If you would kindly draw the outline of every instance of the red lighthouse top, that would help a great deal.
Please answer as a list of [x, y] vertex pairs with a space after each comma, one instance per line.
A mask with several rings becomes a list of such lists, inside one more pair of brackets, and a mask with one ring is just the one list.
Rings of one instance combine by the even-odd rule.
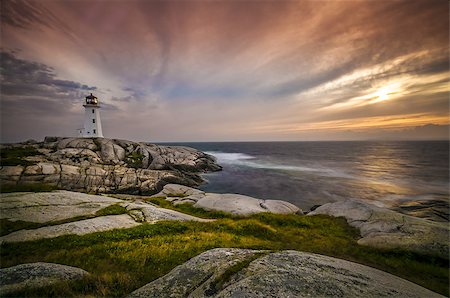
[[85, 97], [86, 104], [90, 104], [97, 105], [98, 103], [98, 98], [96, 97], [91, 93], [90, 95]]

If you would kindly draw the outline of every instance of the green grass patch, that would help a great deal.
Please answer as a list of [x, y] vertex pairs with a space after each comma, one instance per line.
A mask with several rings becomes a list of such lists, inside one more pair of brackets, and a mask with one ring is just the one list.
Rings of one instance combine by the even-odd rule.
[[96, 217], [100, 216], [115, 215], [125, 214], [128, 212], [126, 208], [118, 204], [113, 204], [97, 211], [95, 214]]
[[10, 184], [0, 185], [0, 192], [2, 193], [23, 192], [48, 192], [59, 189], [56, 185], [39, 183], [35, 183], [37, 184]]
[[[93, 274], [86, 282], [66, 282], [53, 287], [16, 294], [22, 296], [72, 297], [77, 296], [116, 297], [124, 296], [136, 289], [164, 275], [176, 266], [209, 249], [220, 247], [229, 247], [271, 250], [282, 250], [289, 249], [316, 253], [345, 259], [377, 268], [407, 279], [444, 295], [448, 295], [448, 260], [399, 251], [378, 249], [357, 245], [358, 231], [348, 225], [344, 218], [335, 218], [322, 215], [314, 216], [260, 214], [245, 218], [224, 218], [209, 222], [192, 222], [164, 221], [153, 224], [145, 224], [129, 229], [121, 229], [79, 236], [73, 235], [21, 243], [6, 243], [1, 246], [0, 255], [0, 263], [2, 267], [31, 262], [51, 262], [80, 267]], [[217, 283], [226, 283], [226, 279]]]
[[23, 221], [11, 221], [7, 219], [0, 219], [0, 236], [3, 236], [13, 232], [16, 231], [24, 229], [33, 229], [38, 228], [42, 226], [42, 224], [38, 223]]
[[160, 207], [177, 211], [198, 217], [208, 219], [232, 218], [240, 218], [237, 216], [235, 216], [230, 213], [219, 211], [209, 211], [199, 208], [194, 207], [192, 204], [186, 204], [188, 203], [183, 204], [173, 205], [170, 201], [166, 201], [164, 197], [151, 197], [149, 198], [145, 198], [145, 201], [152, 203]]
[[23, 158], [30, 156], [42, 155], [36, 148], [29, 146], [21, 147], [2, 148], [0, 151], [0, 166], [15, 166], [19, 165], [26, 166], [37, 164], [35, 162], [26, 160]]

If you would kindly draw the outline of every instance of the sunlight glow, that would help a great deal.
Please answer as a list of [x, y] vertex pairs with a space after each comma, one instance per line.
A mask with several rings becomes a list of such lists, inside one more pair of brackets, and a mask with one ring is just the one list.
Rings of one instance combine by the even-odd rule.
[[398, 82], [384, 86], [380, 88], [372, 94], [376, 97], [375, 99], [371, 101], [371, 103], [375, 103], [387, 100], [393, 97], [391, 96], [395, 94], [401, 89], [401, 84]]

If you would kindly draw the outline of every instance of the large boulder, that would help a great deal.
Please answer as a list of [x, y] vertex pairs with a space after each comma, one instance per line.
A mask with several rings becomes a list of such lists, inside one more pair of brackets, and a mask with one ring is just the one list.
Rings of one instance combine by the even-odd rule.
[[0, 269], [0, 294], [3, 295], [9, 294], [28, 288], [33, 288], [47, 286], [62, 281], [69, 281], [81, 279], [89, 274], [88, 272], [79, 268], [58, 264], [37, 262], [39, 263], [31, 263], [23, 264], [7, 268]]
[[15, 160], [10, 160], [6, 165], [0, 167], [0, 182], [4, 185], [46, 184], [55, 186], [62, 189], [100, 193], [117, 192], [141, 194], [152, 194], [158, 191], [167, 183], [177, 183], [192, 186], [197, 186], [204, 181], [199, 174], [204, 172], [221, 170], [213, 157], [202, 152], [188, 147], [166, 146], [103, 138], [58, 138], [46, 137], [45, 142], [1, 145], [0, 149], [7, 151], [23, 148], [34, 148], [37, 154], [24, 157], [14, 165]]
[[265, 200], [237, 194], [226, 194], [208, 193], [182, 185], [168, 184], [164, 186], [162, 191], [154, 195], [154, 197], [162, 197], [176, 205], [186, 203], [191, 204], [195, 207], [204, 209], [210, 211], [220, 211], [243, 216], [259, 213], [266, 212], [282, 214], [293, 214], [297, 213], [302, 214], [302, 211], [296, 206], [288, 202], [279, 200]]
[[448, 259], [449, 247], [449, 228], [448, 223], [436, 222], [406, 215], [387, 209], [379, 207], [354, 199], [325, 204], [312, 211], [308, 215], [324, 214], [336, 217], [344, 217], [350, 225], [359, 229], [362, 237], [358, 242], [359, 244], [382, 248], [398, 248], [423, 254], [434, 255]]
[[283, 251], [274, 253], [241, 249], [231, 249], [219, 248], [205, 252], [174, 269], [166, 275], [138, 289], [129, 295], [128, 298], [159, 297], [304, 297], [441, 297], [440, 295], [410, 282], [382, 271], [352, 262], [316, 254], [294, 251]]

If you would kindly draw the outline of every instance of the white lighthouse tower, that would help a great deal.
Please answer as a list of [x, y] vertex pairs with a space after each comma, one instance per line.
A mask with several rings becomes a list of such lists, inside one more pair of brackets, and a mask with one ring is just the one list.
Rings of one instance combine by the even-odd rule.
[[78, 131], [81, 137], [103, 137], [101, 121], [99, 111], [100, 107], [98, 103], [98, 98], [91, 94], [85, 98], [85, 104], [83, 104], [85, 110], [84, 123], [84, 127]]

